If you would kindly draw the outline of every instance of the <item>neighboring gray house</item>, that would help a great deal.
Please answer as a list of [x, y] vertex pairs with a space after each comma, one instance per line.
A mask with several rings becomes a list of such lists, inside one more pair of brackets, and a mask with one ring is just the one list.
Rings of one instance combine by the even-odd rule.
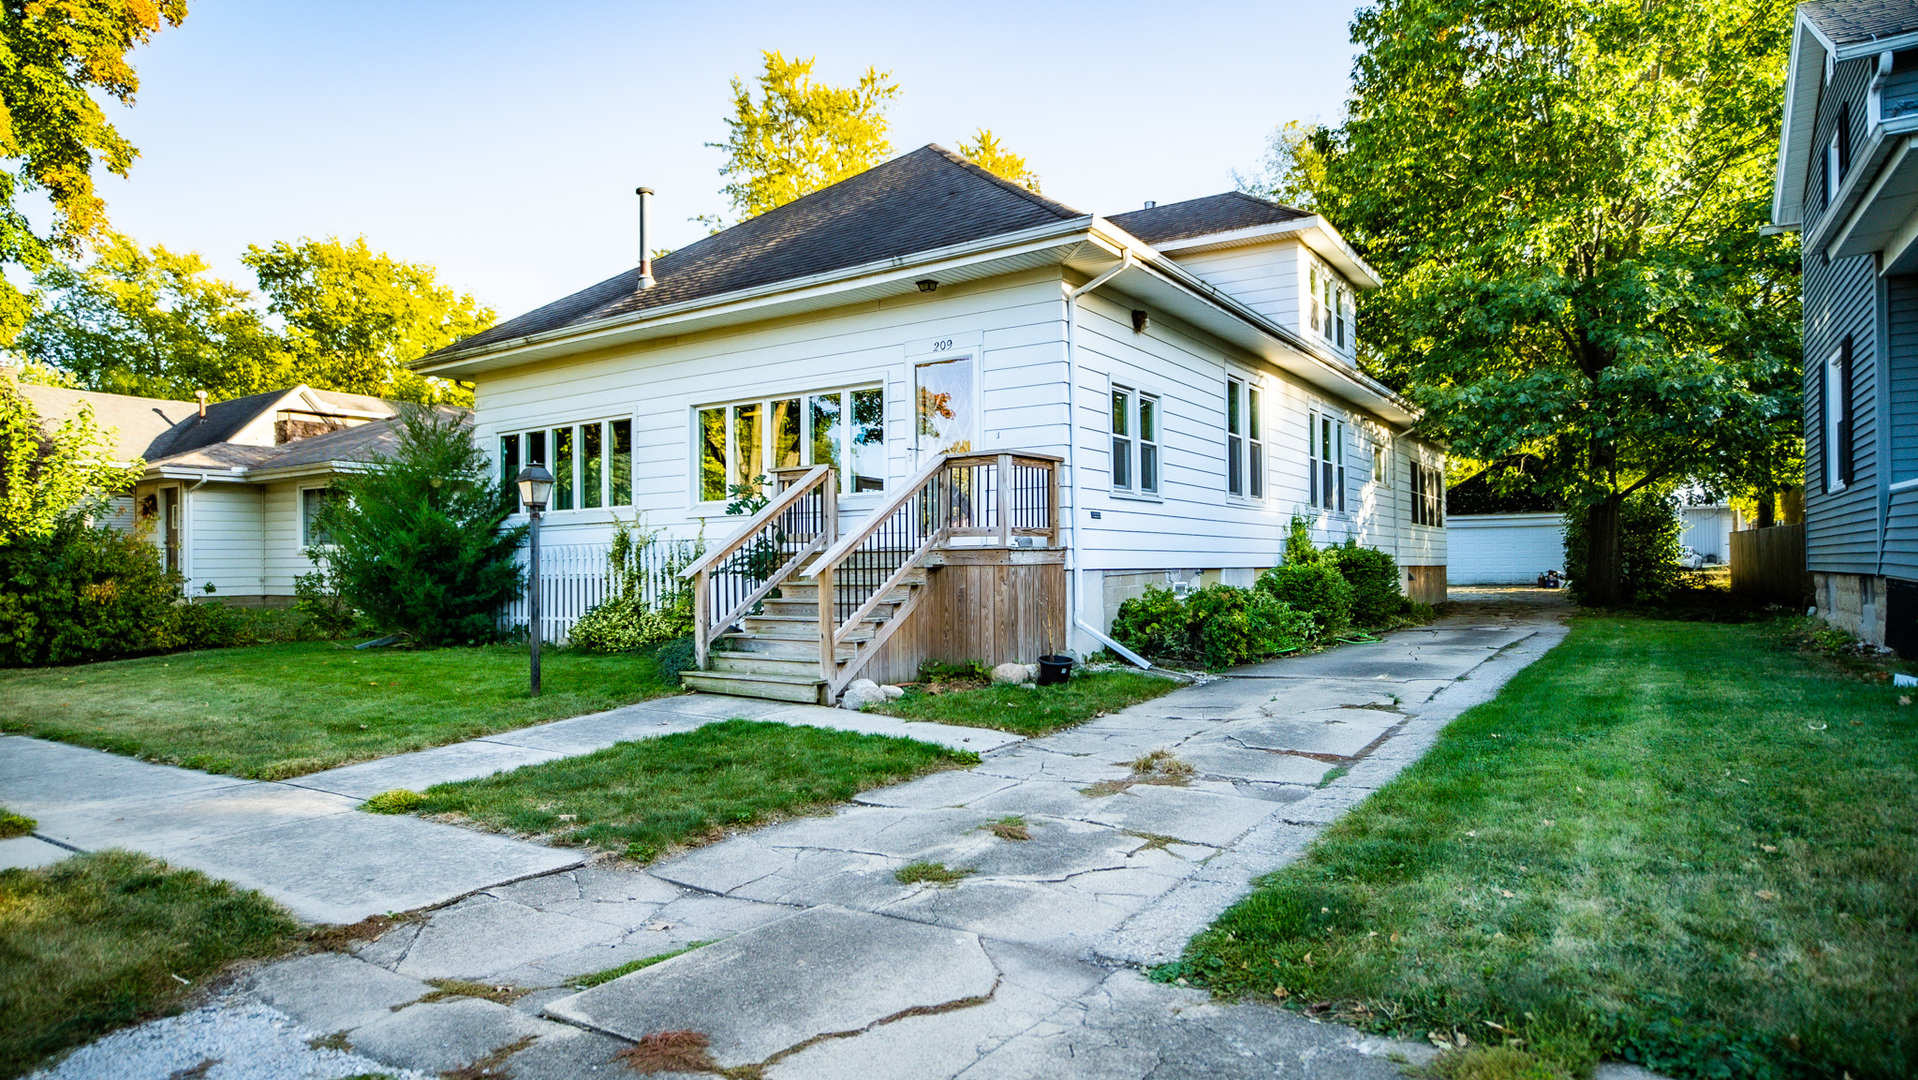
[[1918, 5], [1884, 0], [1826, 0], [1798, 6], [1773, 201], [1773, 227], [1802, 232], [1804, 390], [1807, 461], [1806, 538], [1817, 608], [1827, 620], [1868, 640], [1918, 655]]

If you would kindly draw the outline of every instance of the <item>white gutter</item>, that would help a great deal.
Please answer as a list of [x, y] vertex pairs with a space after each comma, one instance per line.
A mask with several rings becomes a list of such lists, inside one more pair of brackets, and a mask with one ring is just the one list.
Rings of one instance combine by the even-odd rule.
[[1136, 265], [1133, 249], [1125, 247], [1120, 263], [1076, 289], [1067, 286], [1064, 290], [1067, 316], [1068, 414], [1066, 454], [1071, 521], [1067, 552], [1070, 581], [1070, 614], [1074, 625], [1143, 670], [1151, 670], [1151, 663], [1085, 621], [1081, 614], [1083, 568], [1080, 560], [1082, 507], [1080, 476], [1076, 450], [1079, 439], [1076, 404], [1077, 376], [1076, 316], [1079, 298], [1101, 286], [1122, 272]]

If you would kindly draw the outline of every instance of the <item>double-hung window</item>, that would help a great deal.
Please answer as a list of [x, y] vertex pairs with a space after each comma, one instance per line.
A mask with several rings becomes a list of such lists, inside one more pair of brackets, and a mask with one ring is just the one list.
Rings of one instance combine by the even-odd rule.
[[694, 485], [698, 502], [726, 501], [732, 485], [759, 486], [761, 479], [776, 470], [827, 465], [837, 472], [842, 493], [883, 491], [886, 468], [883, 389], [876, 387], [836, 389], [792, 396], [698, 407], [693, 414], [697, 448]]
[[1320, 288], [1321, 276], [1316, 264], [1308, 266], [1308, 286], [1309, 326], [1313, 333], [1322, 333], [1323, 317], [1320, 302]]
[[1346, 510], [1346, 469], [1345, 462], [1346, 424], [1344, 420], [1324, 413], [1312, 412], [1308, 414], [1308, 500], [1311, 506], [1327, 511], [1342, 512]]
[[[554, 484], [547, 509], [557, 511], [633, 505], [632, 463], [633, 441], [631, 420], [607, 420], [500, 435], [498, 459], [502, 484], [512, 488], [523, 465], [544, 465], [554, 474]], [[513, 497], [517, 506], [516, 488]]]
[[1264, 498], [1264, 452], [1261, 390], [1240, 377], [1228, 376], [1226, 386], [1226, 469], [1227, 491], [1231, 495], [1255, 499]]
[[1111, 432], [1111, 487], [1118, 492], [1155, 495], [1159, 492], [1158, 397], [1114, 384], [1111, 390], [1110, 422]]
[[1415, 460], [1410, 465], [1410, 480], [1411, 494], [1410, 519], [1412, 524], [1430, 527], [1443, 527], [1444, 491], [1442, 471], [1430, 468]]
[[1824, 366], [1821, 399], [1825, 489], [1829, 492], [1843, 491], [1852, 481], [1854, 472], [1853, 421], [1851, 374], [1852, 360], [1852, 339], [1847, 335], [1839, 348], [1829, 356]]
[[321, 515], [325, 507], [334, 500], [336, 494], [332, 489], [324, 487], [300, 488], [301, 536], [303, 547], [327, 546], [333, 541], [326, 530]]

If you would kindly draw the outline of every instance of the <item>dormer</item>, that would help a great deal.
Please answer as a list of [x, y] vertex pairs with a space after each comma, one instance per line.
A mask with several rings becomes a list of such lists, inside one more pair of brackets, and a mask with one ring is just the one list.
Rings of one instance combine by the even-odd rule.
[[1113, 216], [1111, 221], [1254, 311], [1305, 339], [1329, 357], [1356, 368], [1356, 294], [1379, 287], [1380, 279], [1321, 216], [1237, 192], [1232, 192]]

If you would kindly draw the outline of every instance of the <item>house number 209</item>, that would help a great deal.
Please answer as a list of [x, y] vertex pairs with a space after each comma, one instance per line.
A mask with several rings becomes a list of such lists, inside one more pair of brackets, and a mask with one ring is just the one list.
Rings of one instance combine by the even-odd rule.
[[953, 339], [943, 339], [933, 343], [932, 350], [936, 352], [946, 351], [952, 348], [954, 343]]

